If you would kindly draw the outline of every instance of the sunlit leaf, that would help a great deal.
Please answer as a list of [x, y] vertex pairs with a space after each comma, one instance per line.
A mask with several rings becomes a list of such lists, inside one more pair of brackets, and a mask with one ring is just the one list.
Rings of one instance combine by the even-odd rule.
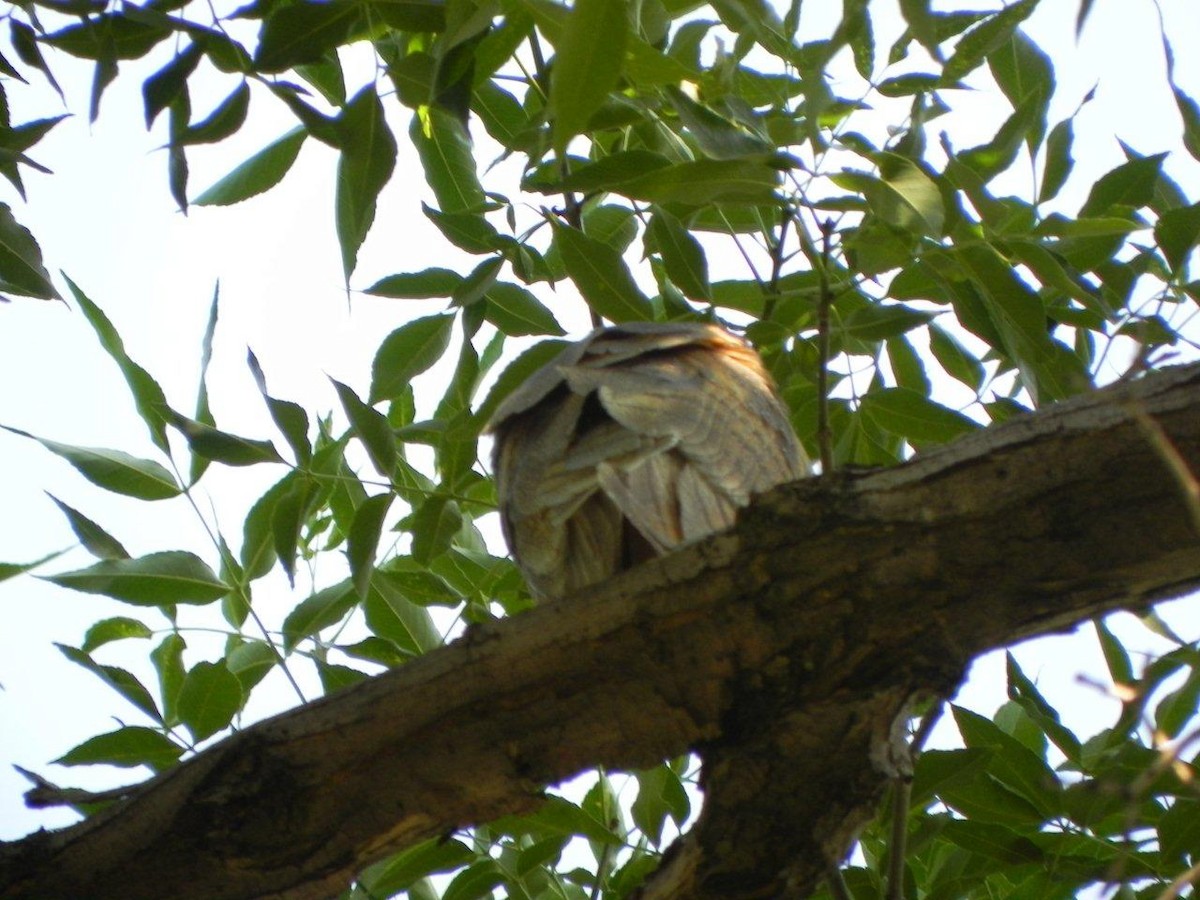
[[550, 106], [553, 112], [554, 144], [560, 149], [564, 149], [571, 137], [584, 131], [591, 117], [615, 86], [620, 75], [630, 31], [626, 5], [605, 0], [577, 0], [564, 19], [561, 32], [555, 41], [556, 53], [549, 94]]
[[290, 652], [302, 640], [317, 634], [320, 630], [341, 621], [358, 601], [353, 585], [348, 579], [316, 592], [301, 602], [286, 616], [283, 626], [284, 648]]
[[555, 240], [569, 275], [590, 307], [599, 315], [616, 322], [652, 319], [652, 310], [648, 299], [637, 286], [628, 268], [618, 252], [610, 247], [571, 227], [555, 225]]
[[336, 221], [339, 244], [341, 248], [344, 276], [348, 280], [356, 265], [358, 251], [375, 217], [377, 198], [394, 171], [397, 149], [396, 141], [385, 119], [382, 103], [373, 85], [367, 85], [346, 106], [336, 124], [342, 147], [337, 172]]

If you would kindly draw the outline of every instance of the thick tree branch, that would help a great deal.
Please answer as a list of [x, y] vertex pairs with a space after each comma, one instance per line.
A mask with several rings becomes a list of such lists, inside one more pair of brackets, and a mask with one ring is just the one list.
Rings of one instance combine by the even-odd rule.
[[152, 781], [131, 798], [70, 829], [35, 835], [0, 849], [0, 897], [325, 897], [341, 888], [355, 870], [389, 851], [469, 824], [536, 808], [542, 787], [594, 765], [641, 768], [692, 747], [705, 759], [706, 809], [643, 892], [646, 899], [804, 896], [846, 848], [890, 772], [907, 764], [892, 729], [911, 697], [922, 692], [948, 693], [977, 654], [1119, 607], [1142, 607], [1200, 584], [1200, 544], [1178, 476], [1154, 442], [1165, 438], [1191, 472], [1200, 471], [1200, 366], [1163, 372], [996, 427], [894, 469], [810, 480], [780, 487], [753, 505], [736, 528], [572, 598], [471, 631], [464, 639], [392, 673], [245, 730]]

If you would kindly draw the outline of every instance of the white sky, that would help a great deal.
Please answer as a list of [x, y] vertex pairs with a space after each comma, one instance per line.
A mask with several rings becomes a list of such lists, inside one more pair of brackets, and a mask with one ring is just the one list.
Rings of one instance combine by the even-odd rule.
[[[248, 345], [258, 355], [274, 396], [298, 401], [312, 414], [339, 408], [327, 375], [366, 392], [372, 355], [382, 337], [409, 318], [436, 310], [441, 302], [388, 301], [355, 294], [347, 304], [332, 219], [334, 153], [311, 139], [280, 188], [234, 208], [194, 208], [183, 218], [168, 195], [161, 133], [147, 135], [142, 122], [141, 79], [166, 59], [160, 54], [123, 67], [93, 128], [85, 121], [91, 69], [60, 56], [50, 60], [75, 116], [61, 124], [32, 153], [54, 176], [26, 172], [28, 206], [1, 184], [0, 197], [39, 239], [50, 270], [63, 269], [112, 318], [131, 355], [154, 375], [175, 407], [188, 414], [194, 407], [200, 342], [215, 281], [221, 280], [222, 307], [208, 383], [218, 426], [236, 433], [276, 440], [244, 361]], [[21, 764], [61, 783], [100, 787], [140, 779], [138, 772], [63, 769], [46, 764], [82, 740], [141, 717], [99, 681], [58, 654], [54, 641], [78, 646], [88, 625], [107, 615], [133, 615], [162, 626], [161, 618], [98, 596], [72, 593], [24, 576], [0, 584], [0, 607], [8, 625], [0, 634], [0, 840], [73, 820], [72, 814], [25, 811], [20, 798], [28, 784], [8, 764]], [[1156, 13], [1149, 0], [1099, 5], [1078, 47], [1072, 38], [1076, 2], [1047, 0], [1027, 28], [1055, 61], [1059, 92], [1051, 109], [1051, 124], [1071, 113], [1091, 85], [1099, 83], [1097, 98], [1077, 119], [1074, 209], [1087, 184], [1124, 160], [1113, 133], [1144, 154], [1179, 148], [1179, 119], [1166, 86]], [[20, 300], [0, 308], [0, 423], [72, 444], [114, 447], [142, 456], [155, 455], [118, 374], [79, 313], [57, 303]], [[0, 561], [23, 562], [75, 543], [66, 522], [43, 492], [47, 490], [101, 523], [135, 555], [163, 549], [194, 549], [211, 559], [206, 536], [183, 499], [152, 505], [104, 493], [33, 442], [0, 432]], [[417, 160], [405, 137], [409, 113], [391, 101], [385, 104], [398, 134], [401, 154], [352, 284], [361, 289], [387, 274], [438, 265], [461, 268], [465, 257], [447, 249], [418, 206], [427, 197]], [[1081, 671], [1103, 679], [1104, 667], [1087, 627], [1080, 635], [1026, 643], [1017, 656], [1072, 725], [1091, 731], [1113, 718], [1116, 702], [1075, 681]], [[282, 104], [256, 90], [247, 129], [225, 144], [191, 152], [193, 196], [294, 125]], [[284, 470], [231, 470], [214, 465], [203, 481], [222, 527], [236, 547], [245, 510]], [[1163, 0], [1168, 33], [1176, 37], [1176, 78], [1194, 98], [1200, 95], [1200, 23], [1192, 0]], [[986, 713], [1003, 700], [1003, 658], [994, 654], [976, 663], [961, 700]], [[952, 119], [963, 147], [990, 138], [1006, 108], [974, 96]], [[50, 92], [9, 84], [14, 122], [58, 114], [62, 106]], [[134, 670], [149, 686], [155, 683], [142, 641], [105, 648], [98, 658]], [[1179, 153], [1166, 167], [1194, 197], [1200, 196], [1200, 164]], [[1192, 603], [1176, 603], [1165, 614], [1185, 636], [1200, 636], [1200, 618]], [[275, 573], [266, 617], [277, 623], [302, 593], [290, 597]], [[188, 665], [219, 651], [219, 639], [189, 635]], [[282, 688], [250, 702], [260, 717], [294, 701]], [[226, 81], [192, 102], [198, 119], [232, 87]], [[78, 548], [53, 564], [51, 572], [88, 565], [91, 557]], [[1150, 636], [1127, 615], [1121, 631], [1147, 647]], [[363, 67], [348, 79], [351, 92], [371, 74]], [[559, 318], [568, 329], [583, 327], [577, 311]], [[1020, 172], [1009, 190], [1027, 191], [1028, 174]], [[423, 381], [436, 397], [440, 372], [433, 371]]]

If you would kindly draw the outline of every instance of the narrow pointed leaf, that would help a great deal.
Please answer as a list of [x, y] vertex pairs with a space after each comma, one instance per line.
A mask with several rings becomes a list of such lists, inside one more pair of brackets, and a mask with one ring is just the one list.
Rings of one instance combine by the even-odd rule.
[[395, 437], [386, 417], [365, 403], [346, 385], [334, 381], [333, 383], [355, 434], [362, 443], [377, 471], [386, 478], [390, 478], [397, 458]]
[[614, 322], [649, 320], [654, 317], [649, 300], [636, 285], [628, 268], [618, 252], [611, 247], [592, 238], [577, 229], [555, 224], [555, 242], [570, 277], [592, 310], [601, 316]]
[[291, 168], [308, 134], [304, 127], [298, 127], [251, 157], [195, 199], [193, 204], [203, 206], [213, 205], [220, 206], [234, 204], [264, 192], [277, 185]]
[[400, 273], [383, 278], [364, 291], [375, 296], [402, 299], [424, 299], [450, 297], [463, 281], [463, 276], [450, 269], [434, 267], [419, 272]]
[[373, 85], [368, 85], [351, 100], [337, 121], [337, 129], [342, 141], [342, 150], [337, 170], [336, 225], [342, 256], [344, 278], [348, 280], [356, 265], [358, 251], [375, 217], [377, 198], [394, 171], [397, 149], [396, 142], [385, 119], [381, 101]]
[[392, 493], [388, 492], [371, 497], [364, 501], [357, 510], [347, 538], [347, 556], [355, 589], [359, 597], [365, 599], [374, 568], [375, 559], [385, 517], [394, 497]]
[[248, 364], [274, 423], [284, 436], [292, 450], [299, 465], [303, 466], [308, 464], [312, 457], [312, 449], [308, 439], [309, 420], [307, 414], [302, 407], [291, 401], [276, 399], [268, 394], [265, 376], [253, 352], [248, 350]]
[[228, 433], [178, 414], [173, 414], [170, 423], [182, 433], [193, 452], [206, 459], [235, 467], [267, 462], [283, 462], [274, 446], [268, 441], [251, 439]]
[[187, 551], [164, 551], [132, 559], [105, 560], [85, 569], [44, 577], [53, 584], [84, 592], [101, 594], [136, 605], [161, 606], [172, 604], [205, 604], [223, 596], [230, 590], [200, 558]]
[[676, 217], [661, 209], [656, 209], [647, 228], [647, 236], [661, 255], [665, 269], [672, 282], [691, 299], [709, 301], [712, 297], [708, 274], [707, 259], [700, 244]]
[[135, 707], [157, 722], [162, 722], [162, 717], [151, 695], [138, 678], [128, 671], [118, 667], [96, 663], [90, 655], [79, 649], [63, 644], [56, 644], [57, 649], [68, 659], [91, 672], [115, 690]]
[[121, 370], [135, 403], [139, 415], [149, 431], [154, 444], [162, 451], [170, 452], [166, 437], [166, 419], [169, 409], [162, 389], [150, 374], [141, 366], [130, 358], [124, 347], [122, 338], [106, 315], [70, 278], [66, 278], [68, 286], [85, 317], [95, 332], [101, 345]]
[[478, 179], [470, 138], [463, 123], [457, 116], [437, 106], [423, 107], [413, 116], [409, 134], [420, 158], [426, 182], [434, 194], [440, 209], [447, 213], [459, 213], [477, 209], [485, 203], [486, 197]]
[[123, 546], [97, 523], [52, 495], [47, 494], [66, 516], [72, 529], [84, 547], [95, 556], [102, 559], [128, 559], [129, 555]]
[[170, 472], [157, 462], [135, 457], [119, 451], [102, 448], [91, 448], [68, 445], [40, 438], [16, 428], [0, 426], [6, 430], [37, 441], [52, 452], [68, 461], [89, 481], [113, 492], [146, 500], [166, 499], [177, 496], [182, 492]]
[[127, 617], [110, 617], [94, 624], [87, 630], [81, 649], [85, 653], [90, 653], [99, 647], [115, 641], [133, 638], [147, 639], [153, 636], [153, 631], [141, 621]]
[[403, 652], [415, 656], [428, 652], [441, 644], [441, 638], [427, 609], [413, 602], [403, 591], [401, 582], [385, 573], [375, 572], [371, 578], [364, 608], [368, 626], [373, 633], [391, 642]]
[[17, 222], [7, 204], [0, 203], [0, 291], [46, 299], [54, 299], [59, 297], [43, 264], [40, 248], [30, 231]]

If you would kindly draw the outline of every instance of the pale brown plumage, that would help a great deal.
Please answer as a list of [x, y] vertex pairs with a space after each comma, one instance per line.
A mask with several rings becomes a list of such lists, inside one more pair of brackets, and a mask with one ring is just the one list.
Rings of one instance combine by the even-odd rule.
[[630, 323], [596, 330], [536, 372], [498, 408], [488, 427], [495, 435], [494, 466], [504, 536], [536, 597], [557, 599], [644, 560], [731, 526], [751, 495], [809, 473], [808, 462], [757, 353], [744, 342], [716, 325], [693, 323]]

